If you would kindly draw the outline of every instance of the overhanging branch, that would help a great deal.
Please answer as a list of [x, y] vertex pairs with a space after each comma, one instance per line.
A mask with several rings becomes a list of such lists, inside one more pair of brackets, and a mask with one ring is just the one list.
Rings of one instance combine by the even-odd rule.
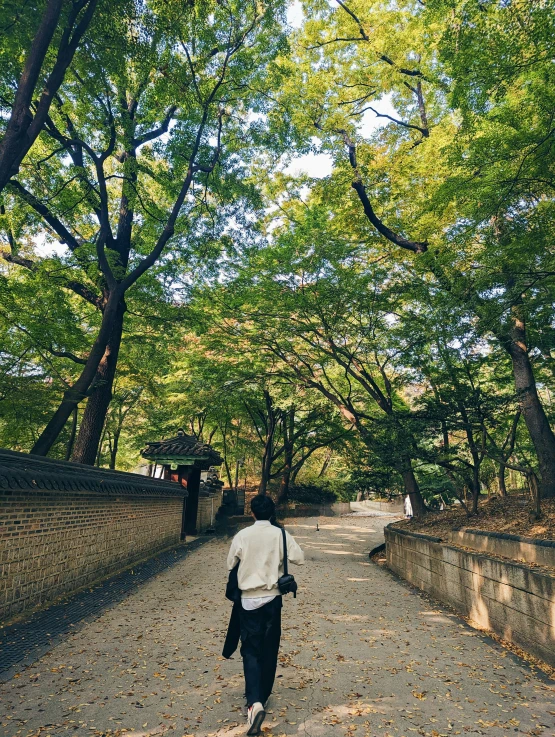
[[354, 175], [351, 185], [356, 192], [362, 204], [366, 217], [376, 229], [381, 234], [391, 242], [400, 247], [415, 253], [423, 253], [427, 251], [428, 245], [428, 241], [414, 241], [397, 234], [384, 224], [375, 212], [369, 198], [359, 170], [357, 160], [356, 145], [351, 139], [346, 130], [338, 130], [337, 132], [342, 135], [343, 139], [348, 150], [350, 164], [353, 171]]

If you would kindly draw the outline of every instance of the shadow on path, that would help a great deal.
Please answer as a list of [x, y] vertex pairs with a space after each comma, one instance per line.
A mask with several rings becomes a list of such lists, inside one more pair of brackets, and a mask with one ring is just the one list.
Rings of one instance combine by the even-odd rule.
[[92, 621], [108, 608], [115, 605], [134, 593], [143, 583], [159, 573], [182, 561], [187, 555], [211, 538], [201, 537], [189, 543], [161, 553], [95, 585], [87, 587], [73, 596], [34, 613], [29, 617], [0, 629], [0, 682], [8, 680], [21, 668], [30, 665], [50, 650], [68, 634], [76, 631], [82, 625]]

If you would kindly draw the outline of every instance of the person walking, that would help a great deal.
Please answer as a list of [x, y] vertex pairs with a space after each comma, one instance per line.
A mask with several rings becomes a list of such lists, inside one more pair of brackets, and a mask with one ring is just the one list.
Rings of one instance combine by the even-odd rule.
[[[284, 573], [284, 550], [282, 529], [272, 524], [270, 520], [275, 516], [275, 504], [268, 495], [256, 495], [251, 502], [251, 513], [255, 520], [254, 524], [238, 532], [233, 539], [227, 559], [228, 571], [237, 573], [237, 584], [241, 594], [241, 603], [237, 604], [246, 696], [248, 713], [248, 735], [258, 735], [265, 717], [265, 705], [272, 691], [276, 672], [281, 633], [281, 620], [282, 598], [277, 581]], [[292, 536], [285, 531], [287, 561], [299, 565], [304, 564], [304, 553]]]

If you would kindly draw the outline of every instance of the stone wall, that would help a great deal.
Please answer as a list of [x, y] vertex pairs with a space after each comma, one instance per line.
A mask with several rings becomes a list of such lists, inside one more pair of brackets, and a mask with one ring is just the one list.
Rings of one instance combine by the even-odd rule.
[[107, 576], [180, 541], [183, 505], [186, 490], [177, 485], [137, 475], [108, 471], [0, 450], [0, 619], [5, 619], [74, 591], [100, 578]]
[[376, 511], [404, 515], [404, 503], [402, 498], [400, 499], [396, 499], [392, 501], [379, 501], [363, 500], [355, 502], [351, 502], [351, 509], [354, 511]]
[[555, 568], [555, 540], [527, 538], [516, 534], [488, 532], [476, 529], [468, 528], [451, 532], [448, 540], [456, 545], [501, 556], [528, 563], [534, 563]]
[[387, 562], [389, 568], [400, 576], [466, 616], [477, 626], [496, 633], [508, 641], [513, 642], [550, 664], [555, 666], [555, 572], [497, 558], [478, 552], [465, 550], [441, 542], [439, 538], [405, 531], [390, 524], [385, 530]]
[[213, 526], [216, 515], [222, 504], [223, 494], [223, 490], [221, 490], [209, 497], [201, 496], [199, 500], [197, 516], [197, 529], [198, 533], [203, 532]]

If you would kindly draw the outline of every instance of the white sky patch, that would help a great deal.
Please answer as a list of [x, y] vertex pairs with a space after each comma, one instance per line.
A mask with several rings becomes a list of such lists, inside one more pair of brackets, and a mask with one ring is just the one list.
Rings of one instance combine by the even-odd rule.
[[314, 153], [310, 153], [294, 158], [283, 171], [292, 176], [297, 176], [301, 174], [307, 174], [312, 177], [317, 178], [324, 178], [331, 174], [333, 167], [333, 160], [330, 154], [322, 153]]
[[[306, 154], [293, 158], [284, 170], [286, 174], [293, 176], [304, 174], [316, 178], [323, 178], [328, 176], [332, 173], [333, 165], [333, 160], [330, 154], [310, 152]], [[375, 131], [391, 123], [387, 118], [379, 118], [373, 111], [367, 110], [362, 117], [358, 129], [359, 134], [365, 138], [370, 138]], [[386, 95], [371, 106], [380, 114], [387, 115], [399, 120], [400, 116], [396, 111], [392, 104], [390, 95]], [[313, 143], [318, 144], [318, 139], [314, 138]]]
[[36, 250], [37, 255], [43, 258], [47, 258], [55, 255], [60, 256], [66, 253], [67, 249], [66, 245], [59, 242], [47, 241], [46, 240], [45, 234], [40, 233], [33, 238], [33, 244]]
[[296, 0], [290, 4], [287, 11], [287, 20], [288, 24], [294, 28], [300, 28], [303, 22], [303, 16], [302, 3]]

